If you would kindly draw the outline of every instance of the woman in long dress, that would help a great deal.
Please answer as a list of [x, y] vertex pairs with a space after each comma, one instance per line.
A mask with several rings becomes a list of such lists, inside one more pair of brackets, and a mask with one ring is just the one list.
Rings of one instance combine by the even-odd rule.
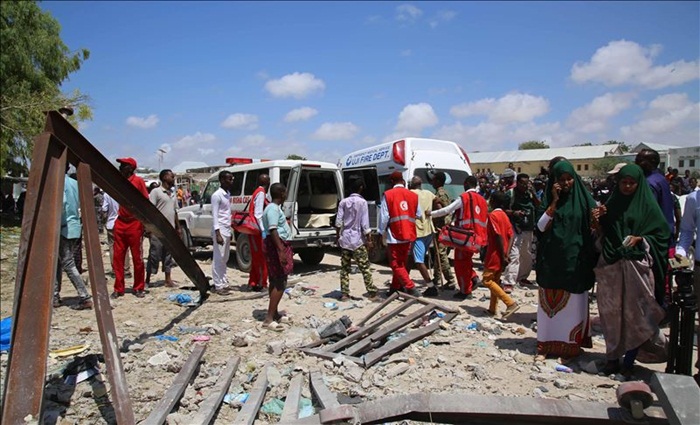
[[538, 222], [539, 235], [536, 265], [537, 281], [539, 288], [539, 303], [537, 317], [537, 354], [542, 355], [569, 358], [579, 355], [582, 347], [591, 347], [588, 292], [593, 286], [595, 279], [593, 269], [598, 258], [594, 248], [594, 239], [590, 228], [592, 210], [596, 205], [591, 195], [586, 190], [582, 182], [569, 161], [562, 159], [551, 166], [549, 190], [545, 195], [544, 204], [549, 206]]
[[[608, 374], [620, 371], [624, 375], [631, 375], [635, 358], [645, 362], [666, 362], [666, 343], [664, 335], [660, 332], [659, 325], [665, 313], [654, 297], [654, 275], [662, 275], [667, 266], [668, 241], [670, 234], [667, 222], [647, 183], [641, 168], [634, 164], [628, 164], [618, 172], [618, 182], [608, 202], [594, 211], [594, 222], [599, 221], [602, 234], [600, 245], [602, 253], [595, 271], [598, 283], [597, 299], [602, 328], [605, 339], [607, 363], [604, 372]], [[620, 368], [620, 358], [624, 353], [624, 359]]]

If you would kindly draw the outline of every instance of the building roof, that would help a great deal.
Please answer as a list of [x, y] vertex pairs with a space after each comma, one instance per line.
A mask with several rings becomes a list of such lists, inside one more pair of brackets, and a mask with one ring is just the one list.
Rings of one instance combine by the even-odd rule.
[[672, 145], [668, 145], [656, 143], [651, 143], [643, 142], [634, 146], [631, 150], [631, 152], [638, 153], [644, 148], [652, 149], [658, 152], [664, 152], [670, 149], [680, 148], [680, 146]]
[[205, 162], [189, 161], [184, 161], [179, 164], [173, 167], [172, 170], [175, 173], [186, 173], [188, 169], [193, 169], [206, 167], [208, 166]]
[[469, 154], [470, 162], [479, 164], [484, 163], [531, 162], [548, 161], [557, 156], [562, 156], [570, 160], [582, 159], [601, 158], [612, 155], [621, 155], [620, 144], [610, 145], [578, 146], [555, 148], [490, 152], [477, 152]]

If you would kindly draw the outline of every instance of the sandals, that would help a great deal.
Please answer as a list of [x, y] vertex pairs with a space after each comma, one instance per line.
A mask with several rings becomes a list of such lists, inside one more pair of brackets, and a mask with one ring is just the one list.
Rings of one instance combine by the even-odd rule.
[[281, 332], [284, 330], [284, 326], [277, 322], [274, 321], [270, 323], [264, 323], [260, 326], [264, 329], [272, 330], [273, 331], [277, 332]]

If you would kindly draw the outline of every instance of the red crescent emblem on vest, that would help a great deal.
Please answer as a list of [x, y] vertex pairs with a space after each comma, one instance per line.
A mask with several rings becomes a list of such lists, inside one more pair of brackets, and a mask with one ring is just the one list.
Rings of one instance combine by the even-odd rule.
[[399, 205], [401, 210], [406, 211], [408, 210], [408, 205], [407, 201], [403, 200], [405, 201], [401, 201]]

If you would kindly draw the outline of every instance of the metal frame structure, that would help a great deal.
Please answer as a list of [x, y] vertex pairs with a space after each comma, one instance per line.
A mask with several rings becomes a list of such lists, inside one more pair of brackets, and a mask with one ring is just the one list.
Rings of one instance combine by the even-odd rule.
[[[327, 359], [332, 359], [340, 355], [366, 368], [370, 367], [385, 357], [400, 350], [432, 333], [438, 329], [441, 321], [450, 322], [460, 312], [424, 299], [397, 292], [393, 294], [374, 309], [358, 323], [359, 329], [350, 335], [336, 342], [326, 346], [320, 346], [329, 341], [323, 341], [305, 346], [300, 349], [304, 353]], [[433, 311], [440, 311], [444, 313], [444, 317], [426, 326], [412, 330], [405, 335], [385, 343], [390, 335], [403, 329]], [[366, 323], [396, 299], [403, 301], [398, 307], [368, 324]], [[408, 308], [421, 304], [421, 308], [403, 317], [397, 317]]]
[[170, 250], [174, 259], [199, 290], [201, 303], [207, 298], [209, 285], [205, 275], [187, 250], [175, 230], [157, 208], [124, 178], [113, 164], [108, 160], [57, 111], [49, 111], [46, 116], [45, 131], [36, 138], [29, 175], [18, 257], [11, 349], [6, 373], [3, 400], [2, 423], [24, 423], [26, 417], [41, 421], [52, 309], [53, 288], [58, 260], [58, 252], [65, 172], [68, 162], [77, 167], [80, 204], [83, 205], [83, 229], [94, 308], [117, 420], [121, 424], [133, 424], [135, 420], [124, 372], [118, 349], [118, 340], [111, 311], [94, 208], [92, 183], [94, 182], [140, 220], [147, 230], [162, 240]]

